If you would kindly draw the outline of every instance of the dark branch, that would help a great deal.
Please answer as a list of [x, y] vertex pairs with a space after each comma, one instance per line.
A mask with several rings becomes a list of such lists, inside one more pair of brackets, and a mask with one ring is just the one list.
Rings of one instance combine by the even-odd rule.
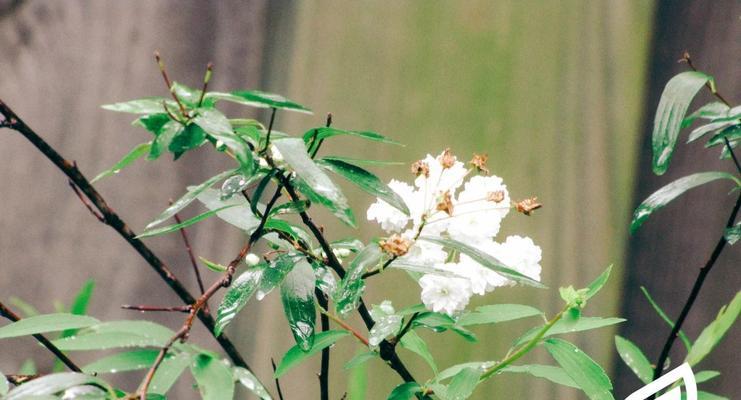
[[[330, 355], [330, 347], [327, 347], [322, 350], [321, 367], [319, 375], [320, 387], [320, 400], [329, 400], [329, 377]], [[324, 310], [328, 310], [328, 300], [322, 291], [317, 288], [315, 290], [315, 294], [320, 307]], [[320, 317], [322, 332], [329, 330], [329, 318], [323, 312]]]
[[122, 305], [121, 307], [122, 309], [138, 311], [143, 312], [179, 312], [188, 313], [192, 311], [192, 307], [188, 305], [184, 306], [158, 307], [160, 306], [135, 305]]
[[[80, 368], [68, 357], [49, 340], [44, 336], [40, 334], [31, 335], [52, 353], [71, 370], [75, 372], [82, 372]], [[21, 317], [16, 314], [0, 301], [0, 315], [5, 318], [13, 322], [16, 322], [22, 319]]]
[[[276, 377], [275, 379], [275, 383], [279, 399], [280, 400], [284, 400], [279, 380], [280, 379]], [[276, 371], [276, 366], [275, 362], [273, 358], [271, 358], [271, 363], [274, 374]]]
[[[186, 230], [183, 226], [179, 230], [182, 238], [192, 266], [197, 282], [201, 294], [204, 294], [205, 288], [201, 276], [199, 268]], [[177, 224], [181, 224], [182, 222], [178, 214], [177, 213], [173, 216]]]

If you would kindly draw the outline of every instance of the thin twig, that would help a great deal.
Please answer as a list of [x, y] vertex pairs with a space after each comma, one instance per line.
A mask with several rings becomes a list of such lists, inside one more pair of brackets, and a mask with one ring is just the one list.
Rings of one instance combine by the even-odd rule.
[[172, 83], [169, 77], [163, 61], [160, 55], [159, 51], [155, 51], [154, 56], [169, 92], [180, 108], [181, 114], [185, 117], [187, 116], [186, 111], [184, 106], [180, 100], [175, 93], [173, 87]]
[[[52, 353], [71, 370], [75, 372], [82, 372], [80, 368], [48, 339], [44, 336], [40, 334], [33, 334], [32, 336]], [[16, 322], [22, 319], [22, 318], [12, 311], [4, 304], [0, 302], [0, 316], [1, 316], [13, 322]]]
[[[663, 368], [673, 344], [702, 287], [707, 276], [715, 264], [727, 243], [726, 236], [722, 234], [714, 249], [705, 265], [701, 268], [693, 286], [689, 296], [664, 345], [655, 366], [653, 378], [655, 380], [659, 378], [663, 372]], [[741, 204], [741, 194], [740, 194], [730, 215], [725, 227], [729, 228], [733, 226]]]
[[275, 119], [277, 109], [273, 107], [272, 109], [271, 107], [271, 114], [267, 131], [266, 138], [265, 149], [264, 147], [263, 152], [267, 152], [269, 148], [272, 130]]
[[[730, 107], [730, 103], [718, 92], [714, 88], [708, 80], [705, 85], [711, 92], [713, 95], [726, 105]], [[688, 51], [684, 51], [682, 58], [678, 62], [686, 62], [690, 69], [694, 71], [699, 71], [694, 65], [690, 55]]]
[[205, 75], [201, 92], [198, 103], [198, 105], [199, 109], [202, 105], [204, 98], [205, 95], [207, 91], [209, 81], [210, 81], [213, 71], [213, 64], [214, 63], [210, 62], [207, 65], [207, 70]]
[[[201, 276], [199, 267], [192, 249], [186, 229], [182, 226], [179, 230], [182, 238], [192, 266], [197, 282], [201, 294], [204, 294], [205, 288]], [[182, 223], [181, 219], [177, 213], [173, 216], [177, 224], [181, 224]], [[169, 203], [172, 204], [172, 201]]]
[[369, 346], [369, 339], [365, 337], [358, 331], [350, 325], [335, 315], [322, 308], [319, 309], [322, 315], [327, 317], [344, 329], [350, 333], [360, 341], [364, 346]]
[[724, 140], [726, 145], [729, 150], [730, 155], [736, 167], [738, 173], [741, 174], [741, 166], [732, 146], [727, 136], [724, 136]]
[[[276, 377], [275, 379], [275, 383], [279, 399], [280, 400], [284, 400], [279, 380], [280, 379]], [[275, 362], [273, 358], [271, 358], [271, 363], [274, 374], [276, 371], [276, 366]]]
[[177, 312], [188, 313], [192, 311], [192, 307], [188, 305], [184, 306], [176, 306], [164, 307], [158, 306], [136, 305], [122, 305], [121, 307], [122, 309], [138, 311], [143, 312]]
[[[99, 222], [105, 223], [105, 219], [103, 215], [93, 207], [84, 195], [80, 191], [76, 185], [72, 180], [68, 180], [69, 185], [80, 200], [83, 204], [95, 218], [99, 220]], [[73, 162], [73, 163], [76, 168], [76, 162]]]
[[[14, 121], [11, 128], [22, 135], [73, 182], [104, 218], [104, 223], [111, 227], [134, 248], [137, 252], [176, 294], [187, 305], [193, 304], [196, 300], [183, 284], [179, 281], [166, 264], [151, 251], [136, 235], [127, 225], [108, 205], [104, 199], [90, 183], [74, 164], [65, 159], [22, 120], [17, 116], [7, 104], [0, 100], [0, 113], [9, 121]], [[235, 365], [243, 367], [251, 371], [251, 369], [229, 338], [223, 333], [218, 336], [214, 336], [219, 344]], [[212, 335], [215, 327], [215, 321], [212, 315], [205, 310], [199, 310], [198, 317]]]
[[420, 314], [419, 312], [415, 312], [409, 319], [407, 322], [396, 336], [389, 340], [389, 342], [393, 345], [395, 345], [399, 343], [403, 337], [411, 328], [416, 317]]

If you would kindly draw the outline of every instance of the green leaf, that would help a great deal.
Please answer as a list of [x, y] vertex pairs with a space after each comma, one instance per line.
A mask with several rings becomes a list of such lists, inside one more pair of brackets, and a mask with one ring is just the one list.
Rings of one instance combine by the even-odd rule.
[[371, 243], [361, 250], [355, 257], [348, 268], [346, 274], [338, 286], [335, 292], [332, 296], [338, 313], [342, 316], [346, 316], [358, 307], [360, 298], [365, 288], [365, 284], [362, 275], [372, 267], [379, 263], [383, 254], [379, 247], [375, 243]]
[[163, 128], [167, 123], [171, 121], [170, 116], [166, 113], [159, 113], [153, 114], [145, 115], [139, 118], [132, 122], [132, 125], [141, 127], [150, 132], [156, 136], [158, 136]]
[[272, 180], [275, 175], [276, 171], [272, 170], [262, 178], [253, 191], [250, 206], [251, 211], [255, 215], [261, 215], [260, 210], [258, 210], [258, 206], [263, 194], [265, 190]]
[[19, 374], [26, 375], [34, 375], [38, 373], [34, 360], [29, 358], [24, 361], [21, 365], [18, 371]]
[[695, 373], [695, 382], [698, 383], [702, 383], [720, 376], [720, 372], [711, 370], [705, 370]]
[[187, 86], [178, 82], [173, 82], [173, 83], [170, 89], [172, 93], [174, 93], [180, 102], [191, 108], [197, 107], [202, 91]]
[[287, 275], [294, 267], [298, 261], [304, 259], [302, 255], [290, 254], [281, 254], [270, 262], [269, 266], [265, 268], [259, 283], [256, 295], [257, 300], [261, 300], [275, 288], [279, 286], [283, 282]]
[[[641, 290], [646, 298], [657, 313], [670, 327], [670, 328], [674, 328], [674, 323], [666, 314], [663, 310], [654, 300], [649, 293], [645, 287], [641, 286]], [[682, 341], [688, 352], [691, 347], [691, 343], [689, 339], [685, 333], [680, 329], [679, 334], [680, 340]]]
[[367, 365], [363, 364], [360, 367], [352, 369], [349, 374], [347, 388], [348, 400], [365, 400], [366, 396], [368, 376], [367, 369]]
[[685, 128], [692, 124], [695, 120], [699, 118], [712, 120], [713, 119], [726, 116], [730, 108], [725, 104], [721, 102], [712, 102], [704, 105], [691, 114], [685, 118], [682, 123], [681, 128]]
[[272, 400], [271, 396], [267, 391], [262, 383], [248, 370], [244, 368], [240, 367], [233, 367], [233, 375], [234, 379], [238, 381], [246, 388], [256, 395], [262, 400]]
[[9, 300], [12, 305], [16, 308], [20, 310], [23, 316], [27, 318], [28, 317], [39, 315], [40, 313], [34, 306], [27, 302], [15, 296], [11, 296]]
[[652, 137], [653, 159], [653, 170], [658, 175], [665, 173], [667, 169], [678, 137], [682, 122], [690, 103], [695, 95], [708, 81], [712, 82], [712, 77], [700, 72], [688, 71], [677, 75], [668, 82], [661, 96], [654, 121]]
[[724, 233], [724, 236], [728, 244], [732, 245], [736, 243], [741, 237], [741, 221], [734, 226], [726, 229]]
[[54, 344], [62, 350], [95, 350], [126, 347], [163, 347], [175, 333], [171, 330], [159, 324], [148, 321], [138, 320], [120, 320], [101, 323], [90, 327], [74, 336], [53, 341]]
[[502, 372], [525, 373], [532, 375], [532, 376], [546, 379], [554, 383], [569, 387], [580, 389], [580, 386], [576, 384], [572, 378], [565, 372], [563, 368], [548, 365], [530, 364], [531, 365], [510, 366], [506, 367], [501, 370]]
[[155, 373], [148, 389], [148, 393], [166, 394], [174, 384], [191, 362], [191, 355], [187, 353], [179, 353], [177, 354], [166, 357], [162, 362]]
[[348, 370], [352, 369], [374, 358], [379, 357], [378, 353], [371, 351], [366, 352], [362, 352], [357, 354], [350, 360], [344, 365], [343, 369]]
[[269, 215], [272, 216], [287, 214], [297, 214], [303, 212], [309, 208], [311, 202], [304, 200], [297, 201], [293, 201], [281, 204], [271, 209]]
[[223, 100], [249, 106], [261, 108], [269, 108], [284, 109], [303, 113], [312, 114], [311, 110], [280, 95], [254, 90], [244, 90], [242, 91], [234, 91], [230, 93], [212, 92], [208, 92], [205, 97], [214, 100]]
[[35, 398], [38, 396], [52, 395], [63, 391], [71, 387], [83, 385], [95, 385], [105, 389], [112, 398], [116, 398], [112, 390], [109, 385], [100, 379], [80, 373], [72, 372], [66, 372], [47, 375], [34, 379], [15, 388], [8, 393], [4, 400], [17, 400]]
[[319, 165], [345, 178], [352, 183], [356, 185], [364, 191], [382, 200], [407, 215], [409, 215], [409, 210], [405, 202], [400, 196], [373, 174], [364, 169], [343, 161], [335, 160], [325, 160], [316, 161]]
[[463, 315], [457, 321], [457, 326], [466, 326], [504, 322], [539, 315], [543, 315], [541, 311], [530, 306], [515, 304], [497, 304], [478, 307], [474, 312], [470, 312]]
[[109, 169], [102, 172], [95, 177], [90, 183], [94, 183], [101, 179], [111, 175], [116, 174], [122, 169], [129, 165], [134, 161], [140, 158], [149, 152], [151, 147], [151, 142], [143, 143], [138, 145], [127, 154], [118, 162], [114, 166]]
[[225, 266], [208, 260], [203, 257], [199, 257], [200, 260], [211, 270], [215, 272], [225, 272], [228, 268]]
[[620, 336], [616, 335], [615, 338], [615, 343], [618, 353], [623, 361], [644, 384], [647, 384], [653, 381], [653, 367], [642, 351], [632, 342]]
[[203, 354], [194, 357], [190, 370], [196, 382], [200, 393], [203, 400], [215, 400], [234, 399], [235, 383], [230, 368], [222, 361]]
[[302, 136], [305, 143], [310, 143], [316, 132], [316, 143], [321, 140], [340, 135], [348, 135], [365, 139], [378, 142], [397, 145], [403, 145], [399, 142], [395, 141], [375, 132], [367, 131], [355, 131], [345, 130], [329, 127], [319, 127], [308, 131]]
[[240, 171], [247, 176], [251, 176], [255, 170], [254, 158], [247, 142], [238, 135], [234, 133], [227, 117], [216, 109], [198, 109], [198, 115], [194, 118], [194, 122], [210, 135], [225, 145], [232, 151], [237, 160], [240, 164]]
[[[87, 308], [95, 286], [95, 283], [93, 279], [87, 279], [74, 299], [70, 309], [70, 313], [76, 315], [85, 315], [87, 311]], [[62, 338], [72, 336], [77, 333], [78, 329], [70, 329], [62, 332], [58, 338]]]
[[541, 283], [510, 268], [496, 258], [469, 245], [456, 240], [429, 236], [422, 236], [419, 239], [446, 247], [467, 255], [480, 264], [515, 282], [524, 284], [538, 288], [546, 288]]
[[400, 339], [399, 343], [401, 347], [415, 353], [425, 360], [432, 370], [434, 374], [438, 374], [438, 369], [433, 357], [425, 341], [414, 332], [415, 331], [410, 330]]
[[693, 366], [700, 362], [704, 357], [708, 355], [712, 350], [721, 340], [734, 323], [741, 312], [741, 292], [737, 292], [734, 298], [729, 305], [721, 308], [716, 319], [703, 329], [699, 336], [690, 350], [685, 360], [688, 363]]
[[145, 229], [148, 230], [171, 218], [181, 210], [191, 203], [204, 191], [212, 186], [217, 182], [227, 178], [235, 174], [236, 170], [228, 170], [210, 178], [197, 186], [189, 188], [186, 193], [169, 207], [154, 220], [147, 225]]
[[325, 156], [320, 160], [329, 161], [340, 161], [353, 164], [376, 166], [404, 165], [404, 162], [394, 161], [374, 160], [360, 159], [338, 156]]
[[99, 359], [87, 365], [82, 368], [85, 373], [93, 374], [104, 373], [114, 373], [137, 370], [148, 368], [154, 363], [160, 351], [152, 349], [150, 350], [138, 350], [116, 354]]
[[313, 355], [330, 346], [340, 339], [350, 334], [346, 331], [330, 330], [315, 334], [314, 343], [308, 351], [304, 351], [298, 344], [294, 346], [286, 352], [276, 370], [274, 377], [279, 378], [295, 366], [304, 361]]
[[8, 392], [10, 389], [9, 383], [5, 375], [0, 372], [0, 396], [5, 396]]
[[[544, 334], [543, 338], [556, 335], [596, 329], [621, 323], [626, 320], [622, 318], [611, 318], [589, 317], [581, 317], [577, 319], [562, 319], [558, 321]], [[542, 327], [543, 326], [532, 329], [516, 341], [515, 345], [520, 345], [527, 342], [533, 338]]]
[[194, 123], [190, 123], [183, 129], [174, 136], [168, 146], [168, 150], [173, 153], [175, 153], [175, 158], [178, 159], [179, 155], [189, 150], [194, 149], [202, 145], [206, 139], [206, 132], [198, 125]]
[[415, 395], [422, 392], [422, 388], [418, 383], [414, 382], [407, 382], [396, 386], [390, 394], [387, 400], [407, 400], [414, 399]]
[[346, 198], [341, 191], [307, 154], [303, 141], [295, 138], [287, 138], [273, 141], [273, 145], [278, 149], [286, 163], [296, 172], [298, 178], [297, 185], [298, 189], [312, 201], [326, 207], [336, 216], [351, 227], [355, 227], [355, 220]]
[[307, 351], [312, 347], [314, 338], [314, 331], [316, 315], [316, 310], [314, 302], [315, 275], [311, 266], [303, 257], [294, 265], [292, 270], [286, 275], [285, 279], [281, 285], [281, 298], [283, 305], [285, 314], [290, 328], [296, 342], [302, 350]]
[[556, 361], [573, 380], [587, 395], [591, 400], [613, 400], [614, 398], [611, 393], [612, 387], [610, 380], [601, 367], [582, 351], [572, 344], [564, 340], [555, 338], [550, 338], [545, 341], [546, 348], [551, 355]]
[[263, 274], [264, 266], [259, 265], [250, 270], [246, 271], [235, 279], [230, 286], [218, 308], [214, 332], [216, 336], [220, 335], [223, 330], [247, 303], [256, 291]]
[[154, 114], [163, 113], [165, 110], [163, 104], [164, 101], [169, 106], [176, 106], [174, 101], [160, 97], [150, 97], [141, 99], [104, 105], [101, 108], [111, 111], [138, 114]]
[[153, 140], [148, 159], [151, 160], [155, 160], [164, 152], [169, 148], [174, 138], [180, 134], [185, 129], [183, 125], [176, 121], [170, 121], [164, 124], [156, 135], [155, 139]]
[[[209, 210], [216, 210], [224, 208], [216, 213], [217, 217], [230, 224], [244, 231], [249, 234], [259, 225], [260, 220], [254, 216], [250, 210], [250, 206], [246, 199], [239, 197], [233, 197], [227, 200], [221, 200], [220, 191], [215, 189], [206, 189], [197, 196], [198, 200]], [[234, 206], [227, 209], [226, 206]]]
[[656, 191], [639, 205], [634, 212], [630, 229], [633, 234], [652, 213], [661, 208], [688, 190], [706, 183], [720, 179], [728, 179], [734, 181], [738, 187], [741, 183], [737, 178], [730, 174], [725, 172], [700, 172], [680, 178]]
[[480, 381], [480, 378], [483, 372], [480, 368], [470, 368], [465, 368], [452, 377], [450, 384], [448, 385], [446, 399], [451, 400], [464, 400], [470, 397], [473, 391]]
[[376, 349], [383, 340], [390, 336], [395, 335], [399, 332], [402, 327], [403, 318], [400, 315], [396, 314], [391, 302], [390, 300], [385, 300], [379, 305], [373, 305], [370, 312], [372, 318], [375, 322], [368, 334], [369, 347]]
[[238, 205], [233, 204], [231, 205], [227, 205], [223, 207], [205, 212], [180, 223], [144, 231], [144, 232], [136, 236], [137, 239], [141, 239], [149, 237], [157, 236], [177, 231], [195, 224], [212, 216], [224, 210], [237, 206]]
[[693, 130], [689, 135], [687, 143], [693, 142], [707, 134], [711, 132], [716, 132], [732, 126], [738, 123], [736, 122], [738, 121], [733, 120], [729, 121], [718, 121], [709, 123], [701, 126]]
[[586, 295], [584, 299], [585, 301], [589, 299], [599, 292], [603, 286], [607, 283], [613, 266], [611, 265], [591, 283], [587, 287]]
[[0, 328], [0, 339], [16, 337], [49, 332], [62, 331], [68, 329], [75, 329], [88, 327], [100, 323], [97, 319], [87, 316], [76, 315], [64, 313], [58, 313], [56, 314], [47, 314], [35, 316], [23, 319]]

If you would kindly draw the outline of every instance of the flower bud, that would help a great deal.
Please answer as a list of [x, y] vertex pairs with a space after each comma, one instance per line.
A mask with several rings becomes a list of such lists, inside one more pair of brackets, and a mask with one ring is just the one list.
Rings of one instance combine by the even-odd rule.
[[253, 266], [257, 265], [260, 261], [260, 257], [253, 253], [249, 253], [245, 256], [244, 260], [246, 265], [249, 266]]

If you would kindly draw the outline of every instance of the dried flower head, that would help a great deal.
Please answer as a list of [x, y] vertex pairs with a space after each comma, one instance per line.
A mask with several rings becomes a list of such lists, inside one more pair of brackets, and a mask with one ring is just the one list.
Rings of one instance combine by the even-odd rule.
[[487, 201], [492, 201], [490, 202], [498, 203], [502, 202], [505, 198], [505, 192], [502, 190], [499, 190], [487, 193]]
[[437, 204], [436, 208], [437, 210], [446, 212], [449, 216], [453, 214], [453, 205], [452, 198], [451, 194], [449, 190], [446, 190], [440, 197]]
[[422, 160], [418, 160], [412, 164], [411, 169], [412, 173], [416, 176], [419, 176], [424, 175], [424, 177], [428, 178], [430, 174], [430, 170], [429, 166], [426, 162]]
[[444, 169], [452, 168], [456, 161], [456, 157], [451, 153], [450, 148], [446, 148], [443, 152], [438, 158], [438, 160]]
[[472, 159], [469, 163], [480, 172], [483, 172], [487, 175], [489, 175], [490, 171], [487, 167], [486, 164], [488, 160], [488, 155], [484, 154], [474, 154]]
[[525, 199], [516, 203], [515, 204], [515, 209], [519, 212], [529, 216], [532, 212], [542, 207], [542, 204], [537, 202], [537, 197], [533, 197], [531, 198]]
[[411, 241], [398, 234], [394, 234], [389, 237], [380, 241], [380, 246], [383, 251], [389, 254], [396, 256], [402, 256], [406, 254], [409, 250], [410, 246], [413, 245]]

